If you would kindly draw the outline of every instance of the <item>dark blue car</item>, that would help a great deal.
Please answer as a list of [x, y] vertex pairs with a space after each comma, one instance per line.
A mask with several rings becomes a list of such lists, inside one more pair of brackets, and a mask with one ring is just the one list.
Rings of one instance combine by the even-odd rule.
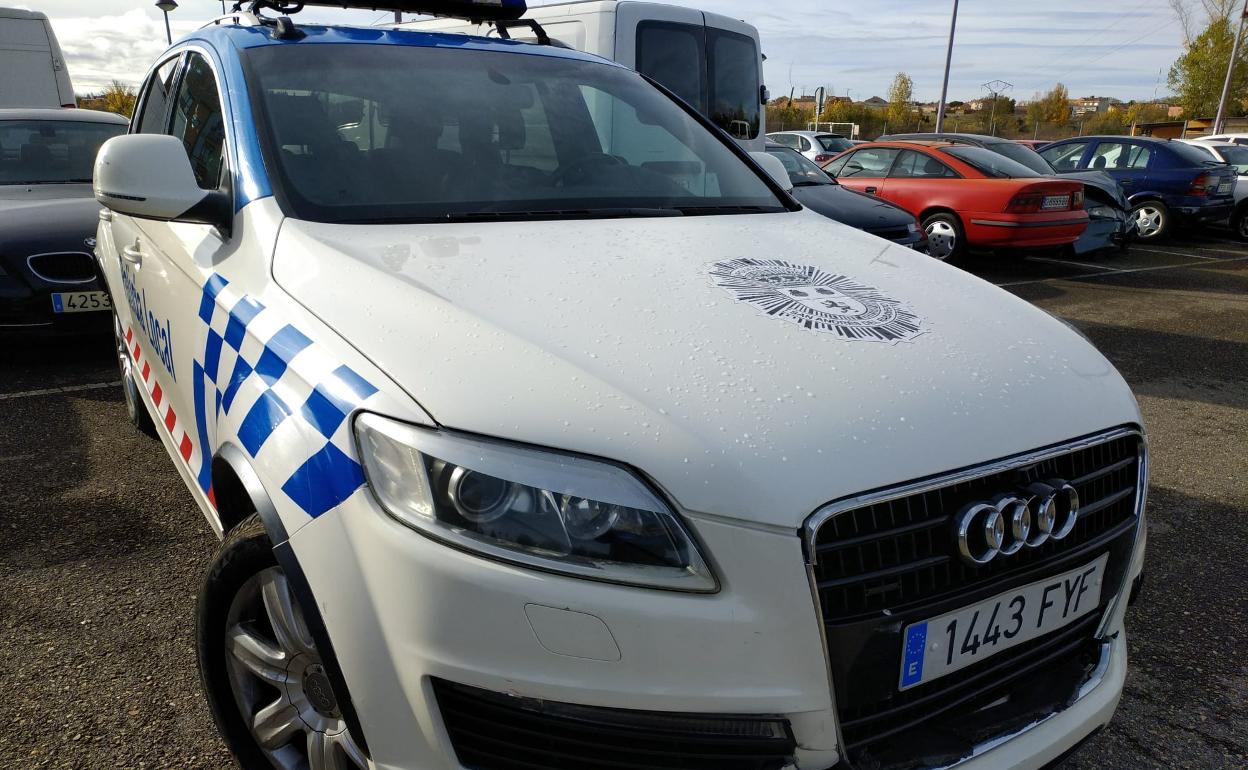
[[1176, 224], [1201, 224], [1227, 220], [1234, 206], [1235, 170], [1210, 158], [1206, 153], [1182, 143], [1148, 137], [1086, 136], [1052, 143], [1039, 152], [1060, 173], [1093, 170], [1105, 171], [1118, 180], [1126, 192], [1132, 206], [1141, 241], [1155, 241], [1165, 236]]

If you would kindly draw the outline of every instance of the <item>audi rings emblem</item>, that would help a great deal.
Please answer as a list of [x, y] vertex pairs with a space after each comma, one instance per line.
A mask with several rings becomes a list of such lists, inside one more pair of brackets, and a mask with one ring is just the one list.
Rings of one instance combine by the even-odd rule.
[[1071, 533], [1077, 520], [1080, 506], [1079, 495], [1072, 485], [1060, 478], [1031, 484], [1013, 494], [1004, 494], [987, 501], [971, 503], [961, 509], [956, 519], [955, 533], [959, 552], [964, 561], [973, 566], [986, 564], [998, 555], [1010, 556], [1025, 548], [1035, 548], [1050, 540], [1061, 540]]

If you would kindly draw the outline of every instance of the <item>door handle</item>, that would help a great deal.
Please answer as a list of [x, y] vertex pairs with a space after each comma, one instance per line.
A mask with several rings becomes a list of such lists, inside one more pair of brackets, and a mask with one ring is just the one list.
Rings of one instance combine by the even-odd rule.
[[875, 186], [867, 186], [864, 191], [869, 194], [875, 194], [879, 188]]
[[127, 262], [131, 263], [137, 267], [141, 267], [143, 255], [139, 248], [139, 243], [136, 239], [135, 245], [122, 248], [122, 258]]

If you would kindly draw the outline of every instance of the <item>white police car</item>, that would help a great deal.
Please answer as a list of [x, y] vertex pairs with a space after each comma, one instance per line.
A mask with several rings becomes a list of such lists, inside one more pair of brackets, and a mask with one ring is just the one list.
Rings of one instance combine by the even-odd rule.
[[[1059, 321], [972, 276], [801, 209], [771, 174], [704, 118], [626, 68], [571, 50], [502, 40], [390, 30], [317, 27], [238, 14], [182, 39], [154, 64], [129, 134], [106, 143], [96, 166], [100, 255], [117, 310], [118, 349], [133, 420], [158, 435], [222, 543], [203, 585], [196, 633], [203, 682], [220, 731], [245, 768], [886, 768], [1037, 768], [1064, 754], [1112, 717], [1127, 665], [1122, 617], [1143, 557], [1146, 460], [1140, 415], [1128, 387], [1100, 353]], [[459, 12], [515, 14], [513, 2], [493, 2]]]

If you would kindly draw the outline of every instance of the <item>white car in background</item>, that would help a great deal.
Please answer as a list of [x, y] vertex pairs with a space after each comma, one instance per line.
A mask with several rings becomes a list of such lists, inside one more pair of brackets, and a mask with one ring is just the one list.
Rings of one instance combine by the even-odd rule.
[[1228, 143], [1244, 145], [1248, 145], [1248, 133], [1241, 133], [1222, 133], [1213, 135], [1198, 137], [1188, 140], [1182, 140], [1182, 141], [1203, 143], [1207, 142], [1220, 143]]
[[[1116, 369], [1074, 329], [1014, 295], [938, 261], [801, 208], [778, 159], [748, 153], [709, 120], [623, 65], [558, 46], [407, 30], [309, 26], [239, 12], [186, 37], [160, 56], [146, 78], [130, 133], [107, 142], [95, 167], [94, 193], [103, 206], [98, 252], [116, 306], [117, 349], [133, 421], [157, 434], [220, 543], [201, 588], [195, 631], [202, 684], [223, 739], [246, 770], [499, 770], [691, 767], [756, 770], [937, 766], [1039, 770], [1072, 750], [1112, 719], [1128, 666], [1124, 616], [1143, 564], [1147, 458], [1140, 409]], [[518, 0], [457, 1], [464, 15], [520, 14]], [[449, 3], [365, 0], [355, 7], [445, 11]]]
[[12, 8], [0, 8], [0, 108], [48, 108], [76, 106], [76, 98], [63, 53], [47, 16], [41, 12]]
[[1198, 148], [1208, 153], [1213, 159], [1234, 167], [1237, 175], [1237, 182], [1234, 189], [1235, 208], [1228, 222], [1239, 239], [1248, 240], [1248, 134], [1232, 134], [1228, 137], [1243, 137], [1242, 141], [1233, 143], [1228, 141], [1217, 141], [1213, 138], [1178, 140], [1184, 143]]
[[781, 131], [767, 134], [768, 140], [796, 150], [820, 166], [859, 142], [831, 133], [808, 131]]

